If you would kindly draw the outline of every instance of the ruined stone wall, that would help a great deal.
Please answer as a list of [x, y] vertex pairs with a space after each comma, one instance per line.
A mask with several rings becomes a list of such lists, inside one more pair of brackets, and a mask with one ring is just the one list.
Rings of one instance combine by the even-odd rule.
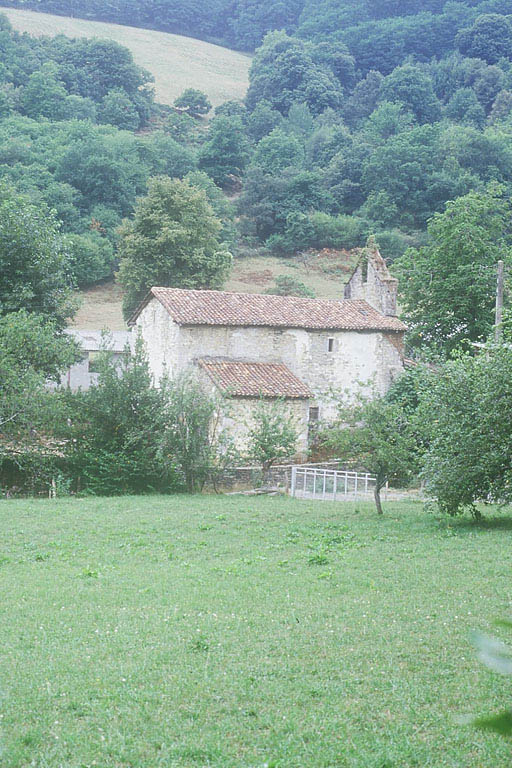
[[390, 275], [384, 260], [378, 251], [371, 251], [365, 250], [353, 274], [345, 287], [344, 299], [364, 299], [373, 307], [387, 316], [397, 316], [397, 295], [398, 281]]

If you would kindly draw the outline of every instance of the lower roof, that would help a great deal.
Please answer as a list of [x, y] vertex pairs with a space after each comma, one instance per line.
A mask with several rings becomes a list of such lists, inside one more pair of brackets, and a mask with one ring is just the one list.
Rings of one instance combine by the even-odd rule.
[[308, 387], [283, 364], [240, 361], [216, 358], [202, 358], [196, 362], [222, 392], [232, 396], [259, 398], [257, 397], [296, 399], [309, 399], [312, 395]]

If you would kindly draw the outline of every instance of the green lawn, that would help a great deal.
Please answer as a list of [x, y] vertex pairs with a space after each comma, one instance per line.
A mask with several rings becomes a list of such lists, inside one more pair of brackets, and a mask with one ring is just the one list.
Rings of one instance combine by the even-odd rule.
[[463, 716], [496, 710], [512, 703], [512, 682], [488, 671], [476, 661], [468, 637], [472, 628], [487, 630], [494, 617], [506, 615], [510, 606], [512, 521], [504, 517], [477, 528], [468, 520], [445, 522], [425, 513], [419, 503], [388, 504], [385, 517], [378, 520], [370, 504], [309, 503], [277, 498], [223, 497], [148, 497], [142, 498], [0, 502], [0, 736], [2, 768], [115, 768], [200, 767], [287, 768], [510, 767], [511, 753], [507, 742], [456, 723]]
[[188, 87], [197, 88], [207, 93], [214, 107], [230, 99], [244, 99], [248, 85], [248, 72], [252, 59], [247, 55], [219, 46], [182, 36], [138, 28], [16, 9], [0, 8], [0, 12], [8, 17], [14, 29], [34, 36], [63, 34], [69, 37], [96, 37], [115, 41], [130, 49], [136, 62], [154, 75], [157, 101], [169, 105]]

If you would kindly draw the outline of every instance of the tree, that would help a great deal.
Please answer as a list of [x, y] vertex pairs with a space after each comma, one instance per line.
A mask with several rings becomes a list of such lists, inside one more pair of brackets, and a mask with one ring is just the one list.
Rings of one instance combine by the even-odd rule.
[[174, 105], [179, 108], [187, 111], [192, 117], [197, 118], [204, 116], [211, 110], [212, 106], [206, 95], [200, 90], [192, 88], [186, 88], [183, 92], [174, 102]]
[[490, 63], [496, 63], [502, 58], [512, 58], [512, 22], [509, 16], [502, 15], [495, 13], [479, 15], [472, 27], [461, 29], [456, 38], [456, 45], [464, 55], [483, 59]]
[[482, 128], [485, 122], [485, 111], [478, 100], [474, 90], [470, 88], [460, 88], [452, 96], [446, 108], [446, 115], [454, 121]]
[[404, 105], [415, 116], [419, 123], [429, 123], [434, 122], [440, 118], [441, 106], [434, 92], [432, 81], [427, 73], [415, 66], [407, 64], [393, 70], [383, 81], [380, 92], [381, 99], [391, 102], [398, 102]]
[[286, 134], [281, 128], [277, 128], [259, 141], [251, 164], [260, 168], [266, 173], [272, 175], [279, 174], [286, 168], [290, 167], [299, 168], [303, 165], [304, 155], [303, 146], [297, 137], [293, 134]]
[[430, 426], [429, 448], [423, 461], [423, 474], [428, 492], [436, 499], [440, 509], [452, 516], [467, 509], [476, 517], [481, 516], [475, 504], [487, 501], [510, 503], [512, 499], [512, 447], [510, 439], [510, 414], [512, 410], [512, 351], [507, 344], [490, 347], [476, 358], [468, 354], [461, 355], [438, 368], [429, 388], [423, 392], [425, 420]]
[[447, 204], [445, 212], [434, 216], [428, 224], [429, 244], [418, 249], [411, 248], [393, 264], [400, 281], [399, 289], [404, 318], [410, 328], [409, 337], [411, 343], [428, 345], [448, 352], [464, 341], [476, 341], [486, 337], [492, 328], [496, 278], [495, 265], [500, 258], [506, 258], [512, 235], [510, 220], [512, 208], [501, 187], [495, 185], [482, 192], [472, 192]]
[[215, 118], [210, 124], [208, 139], [200, 151], [199, 160], [199, 167], [208, 173], [219, 186], [224, 186], [241, 176], [249, 157], [249, 148], [241, 120], [237, 117], [232, 118], [221, 116]]
[[136, 130], [139, 126], [139, 115], [135, 107], [126, 92], [121, 88], [116, 88], [110, 90], [103, 98], [98, 114], [99, 122], [114, 125], [121, 129], [132, 131]]
[[266, 291], [267, 294], [286, 296], [296, 296], [310, 298], [314, 298], [315, 294], [313, 290], [307, 287], [304, 283], [290, 275], [278, 275], [274, 281], [275, 285]]
[[54, 120], [65, 119], [67, 92], [57, 75], [57, 66], [52, 62], [47, 62], [29, 77], [27, 84], [22, 93], [22, 104], [24, 113], [30, 117], [37, 119], [42, 117]]
[[380, 493], [388, 481], [398, 482], [411, 480], [418, 468], [417, 446], [414, 431], [407, 413], [399, 404], [384, 397], [348, 406], [341, 402], [336, 422], [318, 435], [319, 443], [342, 459], [354, 461], [376, 477], [374, 496], [377, 512], [380, 516], [383, 512]]
[[25, 199], [4, 186], [0, 190], [0, 315], [24, 309], [55, 321], [58, 328], [63, 328], [74, 310], [71, 287], [70, 258], [59, 230], [59, 226], [52, 213], [42, 206], [38, 209]]
[[279, 399], [270, 402], [261, 397], [253, 412], [248, 432], [248, 456], [262, 467], [264, 483], [268, 481], [271, 467], [278, 461], [289, 458], [295, 453], [298, 436], [297, 427], [293, 419], [287, 411], [284, 401]]
[[165, 177], [155, 177], [148, 181], [148, 195], [138, 201], [133, 221], [125, 221], [119, 232], [119, 244], [120, 266], [117, 279], [126, 291], [123, 306], [125, 316], [129, 316], [148, 290], [155, 285], [189, 288], [220, 288], [231, 266], [231, 255], [220, 247], [219, 240], [220, 222], [216, 219], [203, 191], [192, 187], [187, 182]]
[[[57, 381], [61, 372], [81, 358], [81, 352], [73, 339], [68, 335], [61, 333], [55, 322], [24, 310], [20, 310], [0, 316], [0, 486], [10, 482], [4, 475], [14, 468], [17, 475], [22, 474], [32, 467], [32, 472], [40, 475], [44, 470], [43, 454], [45, 433], [51, 425], [55, 403], [44, 386], [47, 378]], [[33, 446], [39, 456], [38, 462], [33, 465], [29, 458]]]
[[159, 457], [172, 457], [172, 462], [185, 489], [190, 493], [200, 491], [207, 480], [215, 476], [217, 467], [222, 463], [222, 457], [231, 456], [231, 446], [226, 434], [220, 434], [219, 427], [225, 404], [221, 397], [208, 394], [198, 381], [190, 374], [185, 373], [173, 380], [162, 380], [161, 385], [165, 405], [163, 413], [167, 427], [163, 433], [159, 448]]

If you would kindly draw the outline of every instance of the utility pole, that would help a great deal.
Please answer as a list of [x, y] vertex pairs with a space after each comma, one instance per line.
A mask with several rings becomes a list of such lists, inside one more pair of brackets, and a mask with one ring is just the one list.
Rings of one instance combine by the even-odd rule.
[[497, 280], [496, 297], [495, 320], [495, 341], [499, 342], [502, 335], [502, 317], [503, 305], [504, 283], [504, 261], [499, 259], [497, 267]]

